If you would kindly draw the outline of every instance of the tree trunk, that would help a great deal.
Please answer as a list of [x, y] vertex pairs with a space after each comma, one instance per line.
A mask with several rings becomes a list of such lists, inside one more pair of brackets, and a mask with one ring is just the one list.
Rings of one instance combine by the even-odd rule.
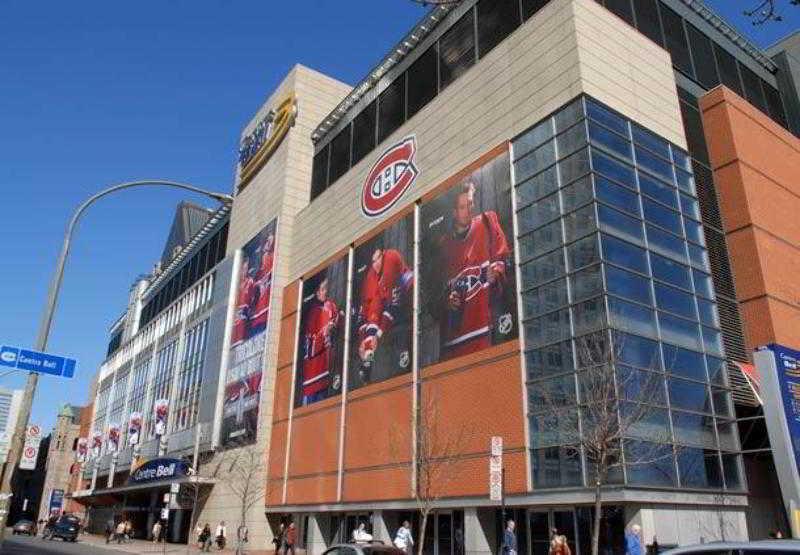
[[605, 456], [601, 455], [595, 475], [595, 493], [594, 512], [591, 551], [593, 555], [599, 555], [599, 542], [600, 528], [602, 516], [602, 474], [601, 468], [605, 463]]
[[429, 516], [430, 510], [428, 509], [422, 509], [421, 512], [421, 524], [417, 547], [417, 555], [423, 555], [424, 544], [425, 540], [427, 521]]

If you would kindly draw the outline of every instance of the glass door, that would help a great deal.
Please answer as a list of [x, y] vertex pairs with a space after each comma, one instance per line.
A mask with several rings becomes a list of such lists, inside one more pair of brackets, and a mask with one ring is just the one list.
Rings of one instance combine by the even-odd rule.
[[550, 546], [550, 536], [549, 511], [535, 511], [531, 510], [528, 515], [530, 539], [529, 543], [532, 547], [532, 555], [548, 555]]
[[560, 535], [566, 536], [568, 545], [572, 554], [579, 554], [576, 546], [575, 519], [574, 510], [570, 509], [568, 510], [556, 510], [552, 511], [552, 526], [557, 532]]

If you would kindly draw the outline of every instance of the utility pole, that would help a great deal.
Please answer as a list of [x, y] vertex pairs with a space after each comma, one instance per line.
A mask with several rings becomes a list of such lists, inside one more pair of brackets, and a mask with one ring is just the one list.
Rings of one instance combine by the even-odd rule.
[[[56, 308], [66, 262], [69, 252], [72, 238], [76, 225], [84, 211], [97, 200], [115, 192], [130, 188], [144, 186], [164, 186], [178, 188], [205, 195], [224, 204], [230, 204], [233, 200], [230, 195], [205, 190], [185, 183], [153, 179], [121, 183], [100, 191], [82, 203], [74, 213], [67, 227], [61, 251], [49, 290], [44, 312], [40, 325], [35, 350], [46, 353], [52, 323]], [[27, 379], [18, 419], [9, 444], [7, 459], [0, 474], [0, 544], [4, 539], [11, 496], [11, 478], [19, 460], [30, 416], [34, 396], [38, 382], [38, 373], [30, 372]]]

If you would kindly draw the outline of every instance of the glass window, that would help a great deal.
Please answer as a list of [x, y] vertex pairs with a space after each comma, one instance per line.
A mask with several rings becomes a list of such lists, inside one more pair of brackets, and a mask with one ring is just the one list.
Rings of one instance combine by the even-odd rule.
[[693, 242], [701, 245], [705, 245], [705, 240], [702, 225], [695, 221], [687, 218], [684, 221], [684, 225], [686, 232], [687, 239]]
[[442, 90], [461, 75], [475, 63], [475, 40], [473, 16], [473, 11], [469, 10], [449, 29], [443, 34], [439, 41], [439, 62], [440, 84]]
[[410, 118], [414, 115], [436, 96], [437, 92], [437, 54], [435, 45], [429, 48], [410, 66], [407, 72], [407, 81], [408, 85], [407, 96], [407, 117]]
[[579, 486], [583, 484], [581, 464], [578, 448], [550, 447], [550, 448], [532, 450], [532, 461], [531, 461], [533, 480], [535, 487], [542, 488], [573, 486]]
[[595, 149], [592, 149], [592, 163], [594, 171], [602, 174], [616, 181], [635, 189], [636, 185], [635, 182], [634, 171], [632, 167], [602, 153]]
[[562, 201], [564, 208], [564, 212], [568, 212], [591, 201], [593, 196], [591, 178], [587, 175], [564, 187], [562, 190]]
[[655, 0], [633, 0], [636, 17], [637, 29], [660, 46], [663, 46], [663, 37], [660, 18], [659, 19], [658, 4], [660, 3]]
[[532, 348], [568, 339], [570, 336], [570, 323], [569, 310], [563, 309], [530, 320], [525, 322], [525, 335], [526, 347]]
[[693, 445], [713, 449], [717, 448], [713, 417], [709, 416], [677, 411], [672, 411], [673, 430], [675, 438], [675, 442], [685, 445]]
[[568, 304], [566, 279], [559, 279], [540, 287], [526, 292], [522, 294], [523, 306], [523, 311], [525, 318], [539, 315], [562, 307]]
[[519, 182], [524, 180], [554, 163], [556, 158], [554, 141], [549, 141], [518, 160], [514, 163], [515, 179]]
[[155, 437], [155, 423], [152, 417], [156, 400], [165, 399], [170, 399], [173, 376], [173, 371], [175, 366], [178, 341], [174, 340], [158, 351], [152, 381], [152, 391], [146, 412], [147, 418], [149, 418], [146, 437]]
[[671, 407], [674, 409], [680, 409], [711, 414], [711, 400], [707, 386], [703, 384], [676, 378], [668, 378], [668, 387]]
[[603, 285], [601, 269], [600, 265], [596, 265], [575, 273], [570, 276], [570, 283], [572, 298], [572, 302], [574, 302], [588, 298], [603, 292]]
[[720, 83], [710, 39], [687, 21], [686, 28], [693, 59], [697, 80], [705, 89], [711, 89]]
[[182, 430], [193, 426], [197, 421], [199, 410], [200, 396], [206, 344], [208, 319], [199, 323], [185, 333], [183, 358], [178, 373], [178, 387], [175, 397], [174, 418], [171, 418], [173, 430]]
[[544, 411], [550, 412], [555, 407], [576, 405], [575, 373], [571, 373], [556, 377], [532, 382], [527, 385], [529, 410], [532, 414]]
[[630, 401], [643, 402], [662, 406], [666, 406], [666, 401], [665, 386], [663, 374], [655, 372], [637, 369], [622, 365], [618, 365], [617, 372], [617, 387], [620, 398]]
[[[524, 206], [557, 190], [558, 188], [558, 180], [555, 165], [519, 184], [516, 189], [520, 206]], [[517, 177], [516, 182], [521, 182]]]
[[390, 84], [380, 94], [378, 98], [378, 144], [385, 139], [399, 127], [405, 120], [405, 72]]
[[610, 293], [648, 305], [652, 305], [650, 290], [650, 282], [648, 279], [610, 265], [605, 266], [607, 286]]
[[354, 164], [361, 160], [376, 147], [376, 142], [377, 103], [373, 101], [353, 119], [353, 145], [352, 152]]
[[586, 99], [586, 109], [588, 117], [595, 120], [625, 136], [628, 136], [628, 124], [625, 118], [611, 111], [605, 107], [589, 99]]
[[657, 342], [634, 335], [622, 333], [617, 333], [614, 335], [615, 341], [615, 351], [617, 360], [622, 363], [642, 368], [651, 369], [661, 369], [660, 354]]
[[640, 213], [638, 196], [632, 191], [596, 174], [595, 179], [596, 194], [598, 199], [619, 209], [630, 213], [640, 218]]
[[588, 149], [583, 149], [561, 160], [558, 165], [562, 183], [568, 183], [590, 172], [590, 167], [588, 157]]
[[575, 343], [577, 368], [581, 369], [591, 366], [596, 366], [602, 364], [606, 364], [612, 360], [612, 354], [607, 332], [608, 331], [604, 330], [575, 338]]
[[661, 15], [666, 42], [665, 48], [671, 55], [673, 65], [682, 72], [690, 76], [693, 76], [691, 61], [687, 40], [684, 32], [683, 21], [679, 15], [661, 2]]
[[645, 335], [655, 336], [657, 332], [655, 322], [654, 311], [650, 308], [620, 300], [615, 297], [609, 297], [608, 301], [610, 321], [612, 327], [620, 330], [638, 333]]
[[701, 323], [707, 326], [719, 327], [720, 323], [718, 311], [716, 306], [714, 303], [701, 299], [697, 299], [697, 301]]
[[673, 167], [671, 163], [664, 160], [637, 145], [635, 148], [637, 167], [643, 168], [651, 173], [664, 179], [671, 183], [673, 182]]
[[639, 242], [643, 241], [642, 222], [604, 205], [598, 205], [598, 212], [599, 226], [601, 230], [612, 233], [630, 241]]
[[697, 316], [694, 299], [692, 295], [671, 287], [656, 283], [655, 289], [656, 306], [661, 309], [683, 316], [687, 318], [696, 320]]
[[648, 199], [644, 199], [643, 204], [644, 216], [646, 221], [653, 223], [677, 235], [682, 236], [683, 232], [680, 214], [657, 203]]
[[519, 26], [521, 22], [518, 0], [481, 0], [477, 4], [478, 42], [480, 58], [484, 56], [501, 42]]
[[671, 442], [671, 436], [669, 426], [669, 418], [667, 410], [639, 403], [624, 403], [621, 407], [621, 411], [623, 415], [623, 426], [626, 437], [661, 442]]
[[589, 205], [569, 214], [564, 217], [565, 237], [565, 242], [571, 242], [587, 234], [596, 230], [597, 226], [595, 220], [595, 211], [593, 205]]
[[722, 481], [718, 451], [694, 448], [681, 448], [677, 454], [678, 467], [682, 486], [696, 488], [722, 488]]
[[764, 91], [769, 114], [771, 118], [785, 128], [787, 125], [786, 117], [780, 92], [770, 85], [762, 81], [762, 87]]
[[632, 125], [632, 133], [634, 142], [638, 145], [644, 146], [651, 151], [666, 159], [670, 159], [669, 143], [665, 140], [651, 132], [643, 128], [636, 125]]
[[328, 165], [329, 145], [326, 145], [323, 149], [314, 156], [312, 166], [311, 200], [313, 200], [323, 192], [327, 186], [328, 182]]
[[574, 364], [572, 356], [572, 348], [570, 340], [559, 343], [550, 345], [526, 352], [525, 356], [526, 360], [526, 367], [529, 380], [574, 370]]
[[627, 440], [624, 445], [624, 451], [626, 463], [626, 471], [628, 483], [636, 485], [675, 486], [676, 480], [672, 446], [636, 440]]
[[685, 242], [680, 238], [673, 235], [651, 225], [647, 223], [646, 227], [648, 241], [651, 248], [684, 261], [686, 260]]
[[568, 444], [576, 441], [578, 432], [578, 423], [577, 412], [573, 410], [564, 410], [554, 414], [552, 410], [546, 413], [530, 417], [530, 430], [532, 443], [535, 448]]
[[602, 240], [603, 258], [608, 261], [621, 266], [646, 274], [648, 274], [646, 254], [644, 250], [628, 243], [607, 235], [601, 234]]
[[579, 334], [587, 333], [605, 327], [606, 323], [604, 302], [602, 297], [596, 298], [581, 302], [572, 307], [574, 333]]
[[678, 208], [677, 190], [672, 186], [665, 183], [657, 179], [650, 177], [643, 173], [638, 172], [639, 183], [642, 193], [650, 197], [676, 209]]
[[722, 464], [726, 488], [729, 490], [737, 491], [741, 491], [745, 490], [741, 475], [741, 456], [734, 454], [722, 454]]
[[605, 0], [605, 5], [607, 9], [622, 19], [631, 26], [633, 26], [633, 11], [631, 5], [630, 0]]
[[631, 145], [628, 139], [590, 120], [589, 123], [589, 138], [593, 145], [598, 146], [612, 153], [627, 159], [632, 159]]
[[727, 365], [725, 360], [712, 357], [713, 356], [706, 356], [706, 361], [710, 380], [712, 384], [724, 386], [727, 385]]
[[671, 146], [672, 158], [673, 162], [677, 168], [682, 169], [688, 171], [692, 171], [692, 163], [690, 155], [686, 152], [673, 145]]
[[554, 249], [562, 244], [561, 222], [557, 220], [549, 224], [539, 228], [521, 238], [520, 239], [520, 258], [526, 260], [529, 258], [537, 256]]
[[567, 247], [567, 255], [569, 262], [569, 266], [571, 271], [587, 266], [599, 261], [599, 255], [596, 236], [592, 236], [580, 240], [572, 244]]
[[518, 211], [518, 223], [520, 236], [525, 233], [547, 223], [560, 216], [559, 198], [557, 194], [554, 194], [537, 201], [526, 207]]
[[712, 393], [715, 412], [716, 416], [729, 417], [733, 417], [733, 411], [731, 407], [731, 395], [727, 390], [716, 388], [712, 388]]
[[716, 423], [719, 443], [720, 448], [729, 451], [736, 451], [741, 447], [739, 446], [737, 429], [735, 422], [726, 420], [717, 419]]
[[554, 120], [556, 132], [559, 133], [571, 127], [584, 117], [582, 99], [579, 98], [560, 110], [554, 115]]
[[723, 84], [741, 96], [743, 96], [743, 92], [738, 69], [738, 65], [734, 56], [729, 53], [718, 44], [714, 42], [713, 47], [722, 84]]
[[[689, 149], [695, 158], [708, 165], [709, 159], [704, 133], [702, 119], [699, 111], [696, 105], [696, 99], [683, 89], [678, 88], [679, 96], [681, 97], [680, 106], [683, 124]], [[687, 101], [687, 97], [691, 99]]]
[[548, 0], [522, 0], [522, 8], [523, 18], [526, 20], [537, 12], [545, 5], [550, 1]]
[[694, 176], [690, 173], [676, 168], [675, 172], [677, 185], [680, 189], [693, 195], [696, 193]]
[[580, 124], [575, 125], [556, 137], [559, 155], [561, 157], [565, 156], [586, 145], [586, 133], [585, 126], [582, 121]]
[[695, 266], [705, 270], [709, 270], [709, 259], [707, 251], [704, 247], [690, 243], [687, 246], [690, 263]]
[[702, 344], [700, 339], [700, 335], [697, 323], [688, 321], [659, 311], [658, 315], [662, 338], [666, 341], [690, 348], [702, 350]]
[[515, 140], [513, 144], [514, 149], [514, 158], [518, 159], [531, 150], [539, 146], [553, 137], [553, 124], [551, 119], [547, 119], [524, 133]]
[[700, 381], [707, 381], [703, 354], [693, 351], [691, 351], [663, 343], [663, 358], [666, 371], [678, 376], [686, 377]]
[[651, 262], [654, 279], [655, 278], [686, 289], [691, 291], [691, 282], [689, 268], [670, 259], [651, 253]]
[[694, 284], [695, 292], [699, 295], [710, 299], [714, 299], [714, 291], [711, 276], [697, 270], [693, 269], [692, 273]]
[[766, 103], [761, 84], [761, 80], [752, 70], [741, 64], [739, 64], [741, 76], [743, 81], [745, 97], [748, 101], [762, 111], [766, 112]]
[[532, 287], [551, 280], [564, 274], [564, 258], [561, 248], [539, 258], [526, 263], [520, 266], [521, 272], [522, 283], [524, 287]]

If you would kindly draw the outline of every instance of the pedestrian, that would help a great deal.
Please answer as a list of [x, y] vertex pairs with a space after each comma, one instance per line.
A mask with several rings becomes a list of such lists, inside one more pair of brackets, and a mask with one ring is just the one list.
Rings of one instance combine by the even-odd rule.
[[125, 534], [125, 520], [120, 520], [116, 527], [115, 532], [116, 539], [118, 544], [123, 543]]
[[285, 526], [283, 522], [281, 522], [278, 529], [277, 533], [273, 537], [272, 542], [275, 546], [275, 550], [274, 555], [279, 555], [280, 551], [283, 547], [284, 540], [285, 534]]
[[202, 545], [203, 541], [201, 537], [202, 533], [204, 529], [203, 525], [201, 525], [199, 521], [198, 521], [195, 528], [195, 536], [198, 549], [202, 549]]
[[297, 533], [296, 528], [294, 522], [291, 522], [288, 527], [286, 534], [286, 540], [285, 555], [287, 555], [291, 551], [292, 555], [295, 555], [295, 545], [297, 538]]
[[162, 529], [162, 525], [160, 519], [157, 519], [153, 525], [151, 532], [152, 532], [152, 543], [156, 543], [160, 542], [160, 538]]
[[410, 524], [408, 520], [404, 520], [397, 532], [393, 543], [397, 548], [402, 550], [409, 554], [411, 553], [414, 544]]
[[130, 519], [125, 520], [125, 531], [124, 533], [126, 542], [131, 542], [133, 538], [133, 527], [132, 523]]
[[551, 555], [572, 555], [570, 549], [568, 545], [566, 536], [556, 534], [551, 542], [551, 545], [549, 553]]
[[515, 523], [513, 520], [509, 519], [503, 535], [502, 551], [503, 555], [517, 555], [517, 540], [515, 532]]
[[641, 532], [641, 527], [637, 524], [633, 524], [625, 535], [625, 555], [643, 555]]
[[225, 523], [225, 521], [221, 521], [219, 525], [217, 526], [215, 534], [216, 541], [219, 549], [221, 550], [225, 548], [227, 536], [227, 529]]
[[211, 535], [211, 531], [209, 523], [206, 523], [203, 528], [201, 533], [199, 537], [201, 545], [201, 550], [205, 552], [209, 552], [212, 542]]
[[374, 537], [366, 531], [366, 526], [364, 522], [360, 522], [357, 528], [353, 530], [352, 535], [352, 541], [355, 543], [366, 543], [370, 542]]
[[106, 522], [105, 528], [106, 544], [110, 543], [113, 537], [115, 526], [113, 518], [109, 518]]

